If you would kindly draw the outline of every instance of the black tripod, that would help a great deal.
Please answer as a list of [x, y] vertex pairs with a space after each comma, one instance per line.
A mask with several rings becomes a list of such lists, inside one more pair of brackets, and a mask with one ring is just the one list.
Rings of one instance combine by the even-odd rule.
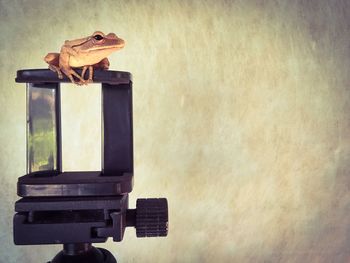
[[27, 82], [27, 174], [18, 179], [18, 195], [23, 198], [15, 203], [14, 230], [14, 240], [16, 245], [50, 244], [64, 244], [63, 250], [55, 256], [51, 263], [104, 263], [115, 263], [116, 259], [105, 249], [94, 247], [90, 244], [105, 242], [110, 236], [115, 241], [122, 241], [124, 233], [126, 227], [135, 227], [137, 237], [147, 237], [166, 236], [168, 231], [168, 207], [166, 198], [152, 199], [137, 199], [136, 209], [129, 209], [128, 194], [132, 191], [133, 183], [133, 136], [132, 113], [132, 83], [130, 73], [115, 71], [95, 71], [94, 80], [102, 83], [102, 106], [103, 120], [102, 131], [103, 145], [102, 167], [101, 171], [62, 172], [61, 159], [61, 117], [60, 82], [70, 82], [67, 78], [62, 80], [58, 79], [55, 73], [48, 70], [22, 70], [17, 72], [16, 82]]
[[63, 250], [58, 254], [55, 257], [52, 261], [47, 263], [117, 263], [116, 259], [113, 256], [109, 251], [102, 248], [94, 248], [91, 244], [85, 243], [79, 244], [65, 244]]

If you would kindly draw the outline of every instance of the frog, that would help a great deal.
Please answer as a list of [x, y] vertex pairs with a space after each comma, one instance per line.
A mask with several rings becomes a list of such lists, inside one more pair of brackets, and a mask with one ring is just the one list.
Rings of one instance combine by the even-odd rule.
[[[110, 64], [107, 57], [112, 53], [123, 48], [125, 44], [124, 40], [120, 38], [114, 33], [110, 33], [106, 35], [101, 31], [96, 31], [90, 36], [73, 40], [66, 40], [61, 48], [60, 53], [49, 53], [44, 57], [44, 61], [49, 64], [49, 69], [56, 73], [59, 79], [63, 79], [63, 73], [67, 76], [72, 83], [79, 85], [86, 85], [89, 83], [93, 82], [93, 77], [94, 69], [108, 70]], [[73, 69], [80, 68], [82, 69], [81, 76]], [[84, 79], [85, 74], [88, 69], [89, 71], [88, 79]]]

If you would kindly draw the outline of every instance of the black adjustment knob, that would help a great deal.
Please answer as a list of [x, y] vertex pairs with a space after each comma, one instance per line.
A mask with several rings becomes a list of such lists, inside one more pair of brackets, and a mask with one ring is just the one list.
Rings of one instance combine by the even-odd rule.
[[168, 230], [168, 206], [166, 198], [160, 198], [156, 199], [137, 199], [136, 208], [136, 233], [137, 237], [148, 237], [167, 236]]

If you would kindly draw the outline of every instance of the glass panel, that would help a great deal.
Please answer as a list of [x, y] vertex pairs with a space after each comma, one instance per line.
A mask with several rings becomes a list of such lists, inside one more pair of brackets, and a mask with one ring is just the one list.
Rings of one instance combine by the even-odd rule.
[[40, 171], [57, 170], [57, 131], [56, 108], [56, 86], [48, 85], [37, 85], [28, 83], [27, 86], [27, 173], [31, 173]]

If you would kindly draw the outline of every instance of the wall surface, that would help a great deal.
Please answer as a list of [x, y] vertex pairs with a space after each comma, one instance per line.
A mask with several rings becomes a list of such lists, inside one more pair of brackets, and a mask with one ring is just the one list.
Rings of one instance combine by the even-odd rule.
[[[350, 0], [269, 1], [210, 1], [8, 1], [0, 0], [0, 161], [1, 175], [0, 198], [0, 262], [47, 262], [61, 246], [13, 246], [12, 223], [17, 178], [25, 173], [25, 87], [14, 82], [16, 70], [28, 68], [47, 68], [42, 59], [48, 52], [58, 51], [64, 40], [87, 36], [96, 30], [114, 32], [128, 42], [124, 49], [110, 56], [111, 69], [132, 72], [134, 83], [134, 121], [135, 187], [129, 202], [133, 207], [137, 197], [168, 197], [170, 213], [170, 232], [166, 239], [137, 239], [133, 230], [128, 228], [123, 243], [109, 242], [103, 245], [112, 251], [122, 262], [350, 262], [350, 179], [348, 167], [350, 160]], [[99, 105], [100, 91], [97, 86], [79, 87], [63, 85], [64, 109], [63, 137], [64, 167], [68, 170], [80, 169], [91, 170], [100, 169], [100, 112]]]

